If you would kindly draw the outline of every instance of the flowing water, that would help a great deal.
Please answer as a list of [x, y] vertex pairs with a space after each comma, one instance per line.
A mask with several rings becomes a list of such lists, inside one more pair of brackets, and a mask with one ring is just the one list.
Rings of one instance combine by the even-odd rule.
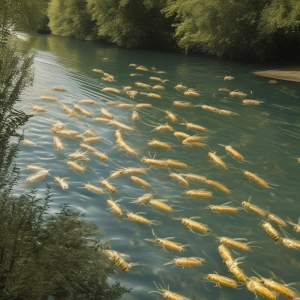
[[[242, 285], [237, 289], [226, 287], [216, 288], [214, 283], [204, 280], [204, 275], [214, 273], [236, 279], [228, 270], [217, 250], [220, 243], [217, 237], [245, 238], [253, 247], [247, 252], [231, 249], [234, 258], [245, 256], [240, 267], [248, 277], [255, 276], [251, 269], [268, 278], [273, 272], [277, 281], [289, 283], [299, 280], [300, 268], [300, 255], [297, 250], [287, 248], [281, 243], [274, 242], [259, 225], [264, 218], [243, 209], [241, 203], [252, 196], [250, 202], [286, 220], [288, 216], [295, 224], [300, 216], [299, 191], [299, 176], [300, 164], [296, 161], [300, 154], [299, 146], [300, 134], [299, 83], [280, 81], [276, 84], [269, 84], [267, 78], [254, 76], [250, 73], [255, 67], [248, 64], [229, 62], [180, 54], [122, 49], [109, 45], [65, 39], [49, 35], [38, 37], [35, 43], [36, 53], [34, 65], [35, 73], [34, 83], [23, 92], [19, 106], [29, 113], [32, 104], [46, 107], [47, 112], [34, 114], [24, 127], [25, 138], [36, 143], [36, 147], [21, 145], [17, 162], [21, 170], [20, 182], [14, 194], [27, 192], [35, 188], [42, 197], [47, 181], [54, 193], [54, 200], [51, 206], [52, 213], [57, 212], [60, 204], [69, 202], [71, 207], [85, 213], [87, 220], [95, 223], [105, 232], [100, 238], [109, 240], [112, 249], [130, 256], [130, 261], [139, 265], [133, 266], [127, 275], [119, 271], [111, 279], [133, 288], [131, 294], [124, 295], [123, 299], [163, 299], [162, 295], [148, 292], [157, 290], [153, 283], [163, 284], [161, 278], [172, 291], [191, 299], [253, 299], [254, 295]], [[62, 136], [64, 147], [62, 152], [54, 149], [51, 127], [57, 121], [65, 122], [70, 129], [84, 133], [88, 128], [102, 138], [91, 145], [108, 156], [110, 161], [102, 161], [89, 151], [85, 154], [92, 160], [81, 164], [87, 167], [85, 173], [81, 174], [69, 168], [66, 162], [69, 154], [79, 149], [79, 140]], [[178, 160], [188, 165], [186, 169], [151, 166], [144, 175], [137, 175], [151, 184], [152, 190], [134, 184], [127, 174], [108, 181], [117, 188], [117, 194], [95, 194], [82, 187], [89, 182], [101, 188], [100, 178], [109, 178], [109, 173], [122, 167], [149, 167], [140, 162], [141, 157]], [[83, 115], [77, 118], [70, 117], [60, 108], [64, 104], [72, 107], [83, 99], [94, 99], [96, 104], [80, 104], [96, 118], [102, 117], [99, 108], [105, 108], [119, 121], [133, 127], [133, 131], [121, 130], [125, 141], [137, 152], [137, 157], [130, 155], [116, 147], [115, 133], [116, 128], [106, 123], [98, 123]], [[226, 194], [203, 183], [189, 180], [189, 188], [170, 178], [170, 172], [185, 174], [194, 173], [219, 182], [229, 188], [232, 193]], [[153, 131], [157, 125], [168, 123], [177, 131], [202, 136], [206, 147], [200, 148], [186, 146], [170, 132]], [[173, 206], [173, 212], [165, 212], [148, 205], [139, 205], [130, 202], [146, 193], [154, 193], [154, 199], [168, 199], [166, 203]], [[166, 249], [146, 239], [154, 239], [151, 228], [159, 238], [174, 237], [174, 241], [186, 245], [184, 253]], [[50, 169], [50, 175], [37, 182], [26, 184], [25, 180], [32, 172], [25, 169], [28, 164], [35, 164]], [[196, 221], [206, 224], [211, 230], [210, 235], [191, 231], [176, 218], [189, 218], [195, 216], [202, 217]], [[106, 105], [109, 100], [134, 104], [151, 103], [153, 108], [137, 109], [139, 120], [131, 122], [132, 109]], [[199, 257], [206, 260], [201, 266], [183, 268], [174, 264], [163, 265], [176, 257]], [[160, 222], [157, 226], [148, 226], [126, 219], [126, 212], [143, 212], [146, 218]], [[168, 80], [163, 91], [155, 91], [138, 88], [134, 82], [142, 82], [152, 86], [160, 83], [150, 80], [150, 76]], [[215, 213], [206, 207], [211, 204], [220, 205], [227, 202], [239, 209], [237, 213]], [[154, 99], [140, 93], [132, 100], [121, 88], [129, 85], [139, 92], [160, 94], [162, 99]], [[107, 198], [122, 199], [119, 204], [123, 210], [123, 216], [119, 217], [109, 210], [106, 202]], [[185, 195], [186, 189], [204, 189], [213, 193], [211, 198], [192, 198]], [[268, 183], [268, 187], [261, 187], [244, 176], [243, 169], [255, 173]], [[201, 94], [196, 97], [188, 97], [173, 87], [181, 83]], [[147, 142], [154, 138], [171, 144], [171, 150], [149, 147]], [[223, 145], [230, 145], [244, 156], [244, 161], [237, 161], [226, 153]], [[208, 157], [208, 152], [214, 152], [222, 158], [228, 168], [218, 168]], [[231, 111], [236, 114], [229, 116], [201, 109], [204, 104]], [[53, 176], [67, 177], [69, 189], [65, 191], [55, 184]], [[228, 92], [218, 92], [224, 87], [245, 92], [247, 97], [230, 97]], [[204, 133], [186, 129], [186, 121], [208, 128], [208, 132]], [[113, 75], [116, 81], [108, 82], [101, 80], [103, 74], [92, 72], [96, 68]], [[264, 101], [258, 106], [242, 105], [242, 99], [252, 99]], [[300, 238], [299, 234], [289, 224], [284, 230], [293, 238]], [[181, 108], [172, 105], [175, 100], [191, 102], [191, 107]], [[178, 122], [172, 122], [166, 117], [165, 110], [169, 110], [177, 116]], [[101, 92], [104, 87], [112, 87], [121, 90], [120, 94]], [[128, 65], [132, 63], [146, 66], [150, 71], [139, 71]], [[43, 101], [39, 98], [43, 95], [58, 97], [58, 102]], [[64, 87], [68, 92], [53, 91], [52, 86]], [[236, 78], [231, 81], [224, 81], [224, 75]], [[163, 70], [166, 74], [157, 74], [156, 70]], [[278, 225], [272, 224], [277, 229], [283, 235]], [[133, 72], [140, 75], [130, 77]]]

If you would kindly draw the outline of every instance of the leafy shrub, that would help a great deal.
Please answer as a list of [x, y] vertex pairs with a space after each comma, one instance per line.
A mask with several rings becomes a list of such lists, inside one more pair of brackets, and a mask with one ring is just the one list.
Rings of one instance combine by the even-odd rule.
[[85, 220], [84, 216], [70, 209], [67, 205], [63, 205], [56, 217], [45, 218], [51, 201], [51, 191], [48, 186], [45, 199], [36, 199], [36, 192], [16, 198], [0, 199], [0, 220], [1, 228], [0, 237], [1, 241], [0, 252], [0, 299], [49, 299], [49, 295], [56, 299], [101, 299], [110, 300], [117, 299], [130, 291], [118, 283], [108, 286], [107, 279], [113, 270], [113, 264], [103, 252], [99, 241], [91, 237], [100, 232], [96, 225], [90, 224]]

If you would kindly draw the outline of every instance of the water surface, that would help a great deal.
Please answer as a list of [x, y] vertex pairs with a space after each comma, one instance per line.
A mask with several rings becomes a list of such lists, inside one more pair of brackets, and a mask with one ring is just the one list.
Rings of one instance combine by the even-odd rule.
[[[245, 238], [254, 245], [251, 252], [231, 251], [234, 257], [246, 256], [240, 266], [247, 276], [254, 276], [252, 269], [266, 277], [272, 272], [287, 283], [297, 281], [300, 268], [300, 256], [298, 252], [273, 241], [258, 224], [263, 218], [241, 209], [235, 214], [215, 214], [206, 207], [211, 204], [220, 205], [227, 202], [237, 207], [251, 196], [251, 202], [285, 219], [290, 218], [296, 223], [300, 216], [299, 203], [299, 143], [300, 135], [299, 84], [285, 81], [270, 85], [267, 78], [256, 76], [250, 73], [256, 66], [172, 53], [129, 50], [96, 43], [71, 40], [50, 36], [39, 36], [35, 44], [36, 54], [34, 65], [35, 75], [34, 83], [23, 92], [19, 106], [29, 112], [32, 104], [47, 107], [47, 113], [36, 113], [23, 128], [26, 138], [37, 143], [37, 147], [22, 146], [16, 162], [21, 169], [20, 183], [14, 192], [19, 195], [34, 188], [43, 196], [46, 182], [50, 185], [54, 193], [54, 200], [51, 206], [52, 213], [57, 212], [61, 203], [70, 203], [71, 207], [85, 213], [88, 220], [97, 224], [105, 233], [101, 238], [109, 240], [112, 249], [130, 256], [130, 262], [140, 262], [125, 275], [120, 270], [111, 280], [119, 280], [122, 284], [134, 289], [122, 299], [163, 299], [159, 294], [147, 292], [156, 290], [153, 281], [162, 284], [161, 277], [172, 291], [193, 299], [253, 299], [254, 295], [243, 286], [239, 289], [215, 288], [214, 284], [203, 280], [203, 274], [215, 273], [234, 278], [223, 262], [217, 250], [219, 243], [217, 236], [225, 236], [233, 238]], [[65, 122], [70, 129], [84, 133], [89, 127], [102, 139], [92, 145], [111, 158], [106, 162], [98, 159], [91, 153], [87, 153], [92, 162], [82, 164], [87, 167], [85, 174], [77, 173], [67, 167], [66, 160], [69, 154], [79, 149], [79, 141], [71, 138], [63, 138], [64, 150], [60, 152], [54, 149], [51, 127], [57, 121]], [[117, 193], [97, 195], [83, 188], [83, 184], [89, 182], [101, 187], [100, 179], [109, 177], [110, 173], [120, 167], [148, 167], [140, 162], [141, 157], [150, 155], [160, 159], [172, 159], [182, 161], [188, 165], [188, 169], [164, 168], [151, 167], [142, 177], [152, 185], [152, 191], [136, 185], [125, 175], [109, 181], [117, 188]], [[72, 107], [82, 99], [94, 99], [97, 105], [81, 104], [96, 117], [100, 117], [99, 108], [106, 108], [117, 120], [135, 128], [132, 132], [122, 131], [124, 139], [138, 152], [138, 157], [131, 156], [115, 147], [114, 127], [104, 123], [96, 123], [89, 117], [71, 118], [60, 108], [63, 103]], [[231, 194], [227, 195], [202, 183], [189, 181], [189, 189], [203, 189], [212, 191], [213, 197], [205, 199], [194, 199], [184, 196], [185, 187], [169, 177], [169, 172], [184, 173], [195, 173], [220, 182], [231, 190]], [[174, 241], [188, 246], [183, 253], [165, 249], [145, 239], [153, 239], [151, 228], [126, 219], [126, 212], [144, 212], [146, 218], [158, 221], [160, 225], [152, 227], [159, 238], [175, 237]], [[166, 90], [155, 92], [161, 95], [162, 99], [152, 99], [140, 93], [133, 100], [124, 92], [117, 94], [100, 92], [105, 87], [112, 87], [122, 90], [123, 86], [129, 85], [140, 92], [151, 92], [137, 88], [134, 83], [138, 81], [152, 86], [159, 83], [149, 79], [150, 75], [170, 80], [163, 84]], [[153, 132], [154, 127], [167, 122], [177, 130], [191, 135], [198, 134], [204, 138], [206, 146], [202, 148], [185, 147], [171, 132]], [[139, 206], [130, 202], [148, 192], [155, 193], [154, 199], [165, 198], [175, 211], [168, 213], [155, 209], [148, 205]], [[210, 235], [202, 235], [191, 232], [177, 218], [199, 216], [199, 221], [207, 225], [212, 231]], [[131, 119], [132, 110], [107, 106], [108, 100], [130, 103], [151, 103], [153, 107], [138, 110], [140, 119], [133, 123]], [[36, 164], [49, 169], [51, 175], [36, 183], [25, 184], [25, 179], [32, 173], [25, 169], [27, 164]], [[201, 267], [183, 268], [176, 265], [163, 265], [178, 256], [204, 258], [206, 262]], [[217, 91], [222, 87], [247, 93], [247, 98], [265, 101], [259, 106], [242, 106], [242, 98], [233, 98], [227, 93]], [[115, 200], [122, 198], [123, 217], [116, 217], [107, 207], [106, 200], [110, 197]], [[270, 188], [260, 187], [243, 176], [244, 169], [258, 175], [268, 183]], [[228, 169], [220, 169], [208, 159], [208, 151], [216, 152], [227, 163]], [[199, 92], [200, 97], [187, 97], [173, 87], [179, 82]], [[246, 162], [238, 162], [228, 155], [222, 145], [230, 145], [244, 156]], [[226, 116], [203, 110], [203, 104], [235, 112], [234, 116]], [[172, 150], [148, 147], [147, 142], [153, 138], [166, 142], [172, 146]], [[71, 188], [65, 192], [55, 184], [52, 176], [67, 177]], [[185, 128], [186, 121], [209, 128], [209, 133], [201, 133]], [[101, 74], [92, 72], [95, 67], [115, 76], [115, 82], [101, 81]], [[191, 108], [179, 108], [172, 105], [175, 100], [192, 102]], [[178, 120], [175, 124], [166, 118], [165, 109], [177, 115]], [[43, 95], [58, 97], [59, 102], [48, 102], [38, 99]], [[150, 71], [144, 72], [128, 66], [132, 63], [146, 66]], [[285, 229], [291, 237], [300, 239], [290, 225]], [[51, 86], [63, 86], [68, 92], [52, 91]], [[223, 81], [228, 74], [235, 77], [233, 81]], [[152, 68], [165, 71], [165, 74], [158, 74]], [[141, 74], [135, 77], [128, 76], [133, 73]], [[277, 225], [273, 224], [275, 228], [281, 232]]]

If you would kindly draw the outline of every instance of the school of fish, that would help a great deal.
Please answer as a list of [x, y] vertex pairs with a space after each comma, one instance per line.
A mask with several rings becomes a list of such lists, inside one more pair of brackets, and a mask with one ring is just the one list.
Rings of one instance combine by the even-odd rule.
[[[133, 99], [140, 97], [144, 102], [149, 97], [153, 101], [134, 104], [132, 100], [128, 102], [120, 101], [108, 101], [104, 104], [92, 99], [83, 99], [75, 103], [60, 103], [59, 96], [43, 95], [31, 108], [36, 114], [47, 112], [47, 101], [56, 102], [65, 114], [66, 122], [52, 122], [49, 131], [53, 136], [53, 147], [55, 151], [64, 152], [69, 139], [78, 139], [78, 149], [65, 154], [65, 168], [84, 175], [88, 168], [92, 168], [91, 160], [98, 159], [114, 163], [108, 153], [101, 152], [99, 146], [104, 141], [99, 133], [102, 127], [111, 126], [114, 130], [115, 143], [113, 147], [123, 152], [125, 157], [134, 157], [138, 166], [130, 167], [114, 166], [108, 178], [94, 178], [95, 185], [88, 182], [80, 186], [95, 194], [106, 195], [106, 204], [111, 213], [118, 217], [134, 222], [139, 226], [149, 226], [149, 237], [145, 241], [158, 245], [170, 255], [169, 260], [164, 265], [176, 265], [180, 267], [198, 268], [207, 263], [205, 257], [186, 257], [183, 253], [190, 244], [181, 244], [176, 237], [157, 236], [153, 228], [163, 226], [162, 222], [148, 219], [143, 209], [146, 205], [151, 207], [166, 218], [174, 219], [188, 231], [205, 237], [214, 236], [214, 249], [219, 252], [220, 260], [228, 269], [229, 274], [217, 274], [212, 267], [210, 274], [204, 274], [199, 270], [203, 282], [212, 282], [216, 287], [242, 288], [266, 299], [276, 300], [280, 295], [287, 299], [300, 299], [300, 295], [296, 288], [269, 278], [262, 277], [256, 270], [257, 266], [252, 265], [253, 272], [245, 274], [239, 264], [247, 264], [247, 256], [239, 257], [237, 251], [244, 252], [255, 251], [260, 244], [239, 236], [235, 237], [221, 236], [223, 232], [214, 232], [209, 225], [200, 222], [200, 216], [194, 216], [191, 212], [189, 217], [176, 217], [175, 213], [188, 198], [197, 201], [208, 200], [206, 208], [210, 210], [213, 222], [216, 214], [240, 214], [245, 211], [253, 214], [257, 221], [257, 229], [261, 230], [274, 241], [274, 247], [279, 243], [290, 250], [300, 251], [300, 240], [293, 237], [286, 231], [290, 226], [295, 233], [300, 233], [300, 220], [284, 219], [270, 212], [269, 208], [254, 204], [255, 200], [250, 197], [241, 201], [239, 206], [232, 200], [220, 204], [213, 201], [215, 192], [232, 196], [232, 191], [221, 182], [215, 180], [207, 175], [191, 171], [191, 167], [184, 162], [184, 155], [181, 160], [168, 159], [168, 154], [174, 149], [196, 147], [207, 153], [207, 159], [216, 168], [230, 172], [231, 165], [228, 158], [244, 163], [245, 168], [251, 164], [231, 145], [232, 141], [228, 141], [228, 145], [221, 145], [217, 151], [212, 151], [209, 147], [209, 136], [216, 133], [201, 125], [200, 118], [198, 124], [189, 122], [173, 111], [174, 106], [180, 109], [201, 108], [208, 113], [215, 113], [225, 116], [239, 118], [236, 112], [220, 109], [203, 103], [195, 105], [187, 101], [174, 101], [168, 110], [161, 111], [162, 116], [171, 124], [164, 122], [149, 125], [149, 130], [159, 133], [158, 137], [150, 140], [145, 137], [145, 149], [153, 152], [157, 147], [166, 153], [164, 158], [141, 154], [140, 145], [130, 144], [126, 137], [138, 129], [138, 122], [148, 123], [142, 111], [155, 109], [160, 112], [155, 103], [163, 100], [163, 96], [158, 93], [164, 91], [169, 79], [157, 77], [159, 74], [165, 76], [165, 72], [132, 63], [128, 66], [149, 75], [148, 78], [157, 84], [152, 85], [138, 81], [122, 87], [109, 86], [109, 82], [115, 82], [115, 76], [99, 69], [92, 69], [93, 72], [101, 74], [101, 80], [107, 82], [107, 86], [101, 89], [102, 94], [111, 93]], [[170, 198], [161, 199], [157, 197], [155, 189], [147, 179], [147, 172], [150, 168], [158, 172], [164, 167], [170, 174], [164, 179], [182, 187], [182, 202], [174, 201]], [[27, 166], [27, 171], [32, 172], [25, 180], [27, 185], [50, 177], [64, 192], [72, 188], [73, 183], [56, 175], [50, 165], [40, 166], [33, 163]], [[137, 208], [134, 212], [127, 208], [125, 202], [115, 184], [120, 176], [128, 176], [132, 184], [148, 190], [137, 198], [132, 199]], [[110, 249], [98, 249], [107, 255], [123, 273], [128, 273], [132, 267], [140, 267], [139, 263], [129, 263], [129, 256]], [[241, 167], [237, 172], [246, 180], [260, 189], [277, 187], [264, 177], [260, 176]], [[254, 106], [263, 105], [264, 101], [243, 99], [248, 95], [238, 90], [232, 91], [226, 88], [219, 88], [219, 92], [228, 93], [229, 97], [239, 97], [242, 105]], [[168, 286], [155, 283], [156, 290], [148, 293], [160, 293], [165, 299], [174, 300], [190, 299], [183, 295], [170, 291]], [[174, 89], [186, 97], [201, 97], [201, 93], [196, 89], [176, 82]], [[90, 118], [95, 122], [95, 126], [79, 132], [71, 128], [72, 121], [80, 120], [83, 124], [85, 117]], [[132, 111], [131, 118], [123, 121], [109, 111], [109, 106]], [[173, 135], [177, 138], [177, 145], [163, 141], [164, 134]], [[40, 142], [24, 139], [20, 142], [26, 146], [37, 147]], [[67, 88], [54, 86], [53, 91], [68, 93]], [[177, 131], [172, 127], [172, 123], [180, 124], [183, 131]], [[234, 76], [225, 76], [224, 81], [234, 80]], [[133, 73], [131, 77], [142, 75]], [[199, 188], [191, 188], [195, 183]], [[117, 195], [118, 200], [114, 199], [113, 194]], [[222, 154], [228, 154], [226, 160]], [[110, 59], [103, 57], [103, 62]]]

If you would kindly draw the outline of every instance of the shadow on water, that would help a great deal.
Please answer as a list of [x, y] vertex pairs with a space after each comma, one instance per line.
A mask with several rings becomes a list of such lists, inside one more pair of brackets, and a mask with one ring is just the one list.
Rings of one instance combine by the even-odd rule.
[[19, 184], [19, 169], [15, 162], [19, 149], [19, 143], [24, 139], [20, 129], [29, 119], [30, 115], [14, 108], [15, 103], [19, 100], [20, 94], [24, 88], [32, 83], [33, 75], [32, 71], [33, 53], [27, 49], [20, 49], [19, 45], [12, 41], [7, 43], [5, 47], [0, 47], [0, 228], [0, 298], [5, 300], [12, 299], [24, 300], [35, 299], [118, 299], [125, 293], [130, 293], [129, 289], [120, 286], [118, 282], [107, 284], [108, 276], [114, 272], [114, 264], [103, 251], [104, 247], [98, 237], [101, 232], [97, 226], [86, 221], [84, 215], [74, 211], [67, 204], [61, 205], [59, 213], [55, 216], [49, 216], [49, 209], [53, 196], [50, 188], [47, 184], [44, 198], [38, 198], [35, 191], [17, 197], [13, 196], [13, 188]]

